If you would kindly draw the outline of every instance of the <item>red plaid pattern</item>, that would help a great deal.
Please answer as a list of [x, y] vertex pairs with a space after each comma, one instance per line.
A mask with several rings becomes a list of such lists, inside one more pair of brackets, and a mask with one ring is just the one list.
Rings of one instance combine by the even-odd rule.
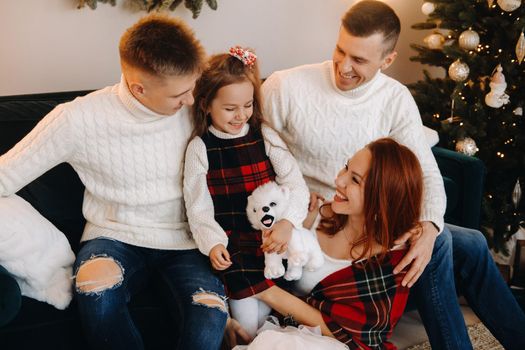
[[397, 349], [394, 345], [388, 341], [395, 325], [403, 313], [408, 297], [409, 289], [400, 285], [405, 272], [396, 275], [392, 274], [393, 269], [406, 253], [407, 249], [390, 251], [383, 262], [379, 264], [376, 258], [371, 258], [367, 262], [357, 262], [328, 276], [317, 285], [306, 299], [309, 304], [321, 311], [324, 321], [335, 337], [351, 349]]
[[229, 237], [228, 250], [231, 256], [232, 266], [221, 273], [229, 297], [236, 299], [242, 299], [258, 293], [274, 285], [273, 281], [264, 278], [264, 255], [260, 248], [262, 243], [261, 232], [253, 229], [246, 216], [247, 197], [259, 186], [275, 179], [275, 174], [270, 161], [265, 151], [264, 140], [260, 130], [250, 130], [246, 136], [233, 139], [220, 139], [209, 132], [201, 138], [206, 146], [209, 166], [207, 177], [208, 188], [213, 201], [215, 213], [215, 219], [225, 231]]

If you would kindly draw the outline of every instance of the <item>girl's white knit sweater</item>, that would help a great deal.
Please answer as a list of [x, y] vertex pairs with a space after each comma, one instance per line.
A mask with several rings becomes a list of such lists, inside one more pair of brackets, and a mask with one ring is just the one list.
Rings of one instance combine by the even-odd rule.
[[[210, 250], [216, 245], [221, 244], [227, 248], [228, 238], [225, 232], [214, 218], [214, 204], [208, 189], [206, 177], [209, 167], [206, 147], [201, 137], [195, 137], [189, 144], [187, 149], [184, 176], [184, 193], [187, 210], [188, 220], [199, 249], [203, 254], [208, 255]], [[290, 189], [290, 197], [289, 206], [281, 219], [287, 219], [296, 227], [301, 227], [307, 213], [309, 194], [308, 189], [297, 164], [284, 142], [274, 130], [263, 125], [262, 132], [266, 153], [276, 174], [276, 183], [286, 186]], [[243, 137], [248, 133], [250, 124], [246, 124], [238, 135], [227, 134], [211, 126], [208, 131], [218, 138], [227, 139]]]
[[446, 197], [442, 178], [425, 136], [419, 111], [408, 89], [397, 81], [379, 72], [368, 82], [350, 91], [340, 91], [335, 84], [332, 60], [317, 64], [307, 65], [273, 73], [263, 84], [264, 112], [270, 123], [280, 134], [297, 160], [310, 190], [320, 193], [330, 200], [335, 191], [334, 179], [337, 173], [354, 153], [378, 138], [390, 137], [410, 148], [418, 157], [424, 173], [424, 200], [421, 220], [434, 222], [442, 231], [444, 224], [444, 216], [446, 204]]
[[185, 214], [182, 187], [183, 159], [192, 128], [189, 110], [184, 107], [172, 116], [160, 115], [146, 108], [131, 95], [123, 78], [120, 83], [58, 106], [38, 123], [30, 133], [9, 151], [0, 157], [0, 196], [9, 196], [57, 164], [64, 162], [71, 164], [85, 186], [83, 210], [87, 223], [82, 237], [83, 241], [101, 237], [107, 237], [138, 246], [162, 249], [194, 249], [196, 245], [190, 233]]

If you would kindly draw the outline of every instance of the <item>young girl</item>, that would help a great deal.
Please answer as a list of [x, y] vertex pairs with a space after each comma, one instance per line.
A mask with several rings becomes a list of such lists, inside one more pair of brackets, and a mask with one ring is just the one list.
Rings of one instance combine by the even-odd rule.
[[[221, 273], [230, 301], [232, 317], [240, 322], [252, 337], [271, 310], [268, 306], [252, 297], [274, 285], [274, 281], [264, 278], [264, 252], [283, 252], [291, 235], [292, 226], [300, 227], [307, 213], [309, 195], [308, 190], [295, 160], [277, 133], [263, 123], [260, 95], [260, 83], [256, 57], [251, 51], [235, 46], [229, 52], [211, 57], [208, 67], [197, 82], [194, 92], [194, 137], [189, 144], [186, 153], [184, 180], [184, 191], [189, 225], [199, 248], [202, 253], [209, 256], [212, 266]], [[270, 180], [290, 188], [291, 203], [282, 220], [276, 223], [262, 245], [261, 233], [252, 228], [246, 216], [247, 198], [254, 189]]]
[[[391, 139], [379, 139], [358, 152], [347, 162], [335, 179], [336, 193], [332, 202], [321, 207], [319, 216], [313, 226], [325, 256], [325, 265], [315, 272], [304, 271], [302, 279], [296, 282], [295, 290], [306, 302], [274, 286], [256, 296], [283, 315], [292, 315], [298, 323], [321, 327], [322, 334], [334, 337], [352, 349], [391, 349], [396, 347], [387, 341], [395, 325], [402, 315], [408, 296], [408, 288], [400, 285], [405, 273], [394, 275], [393, 270], [409, 249], [405, 246], [394, 246], [394, 240], [407, 231], [419, 232], [420, 227], [419, 220], [422, 202], [423, 180], [421, 167], [416, 157], [407, 147], [400, 145]], [[273, 348], [278, 338], [281, 343], [283, 339], [264, 331], [255, 339], [264, 349]]]

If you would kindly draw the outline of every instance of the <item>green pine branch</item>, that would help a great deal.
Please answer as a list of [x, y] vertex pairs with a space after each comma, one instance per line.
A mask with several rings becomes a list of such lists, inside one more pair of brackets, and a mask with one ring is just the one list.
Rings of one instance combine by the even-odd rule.
[[[463, 82], [453, 82], [448, 75], [443, 79], [433, 77], [425, 70], [423, 79], [409, 86], [419, 107], [424, 124], [440, 132], [440, 146], [454, 149], [457, 141], [465, 137], [472, 137], [480, 150], [476, 155], [483, 161], [487, 169], [484, 200], [482, 206], [482, 226], [495, 233], [491, 242], [496, 250], [502, 249], [504, 241], [517, 230], [520, 223], [525, 223], [525, 198], [516, 206], [512, 199], [512, 193], [518, 178], [525, 193], [525, 117], [514, 111], [525, 108], [525, 62], [518, 64], [516, 56], [516, 44], [525, 25], [525, 5], [512, 12], [504, 12], [499, 7], [489, 8], [486, 0], [432, 0], [436, 10], [428, 16], [426, 22], [413, 24], [414, 29], [427, 31], [430, 35], [433, 31], [448, 29], [450, 37], [443, 49], [431, 50], [420, 42], [410, 45], [416, 54], [410, 60], [427, 65], [441, 67], [447, 71], [451, 63], [458, 59], [470, 66], [469, 78]], [[506, 91], [511, 101], [499, 109], [490, 107], [485, 103], [485, 97], [490, 91], [490, 77], [498, 64], [502, 65], [507, 85]], [[468, 28], [474, 30], [480, 35], [480, 44], [476, 50], [468, 51], [458, 46], [458, 40], [461, 33]], [[452, 100], [454, 103], [454, 120], [450, 123]]]
[[[192, 16], [195, 20], [200, 14], [203, 6], [204, 0], [127, 0], [138, 8], [147, 12], [168, 10], [173, 11], [184, 2], [184, 6], [192, 12]], [[97, 8], [98, 3], [109, 3], [113, 6], [116, 6], [116, 0], [78, 0], [78, 9], [85, 7], [86, 5], [93, 10]], [[217, 0], [205, 0], [206, 4], [213, 10], [217, 10], [218, 7]]]

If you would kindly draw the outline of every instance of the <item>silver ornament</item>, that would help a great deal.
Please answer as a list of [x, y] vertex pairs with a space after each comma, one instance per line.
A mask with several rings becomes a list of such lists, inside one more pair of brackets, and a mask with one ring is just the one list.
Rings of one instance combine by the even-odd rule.
[[498, 5], [499, 5], [502, 10], [507, 12], [511, 12], [515, 10], [521, 6], [521, 0], [497, 0]]
[[442, 48], [445, 41], [445, 37], [442, 34], [438, 33], [433, 33], [424, 38], [424, 42], [430, 50], [431, 49], [440, 49]]
[[464, 154], [470, 156], [474, 156], [479, 150], [475, 142], [472, 138], [468, 137], [465, 138], [456, 142], [456, 148], [455, 146], [456, 151]]
[[435, 9], [435, 5], [431, 2], [424, 2], [421, 8], [422, 13], [427, 16], [434, 12]]
[[458, 59], [457, 60], [453, 62], [450, 66], [448, 70], [448, 73], [451, 79], [457, 82], [461, 82], [467, 79], [468, 76], [470, 71], [469, 67], [466, 63], [462, 62]]
[[469, 29], [469, 30], [464, 31], [460, 34], [459, 39], [459, 46], [464, 49], [467, 50], [475, 50], [478, 46], [480, 39], [479, 34], [475, 31]]
[[513, 114], [517, 116], [523, 116], [523, 109], [522, 107], [518, 107], [513, 110]]
[[513, 190], [512, 197], [512, 201], [514, 205], [514, 206], [516, 210], [521, 200], [522, 192], [520, 182], [518, 177], [518, 179]]

